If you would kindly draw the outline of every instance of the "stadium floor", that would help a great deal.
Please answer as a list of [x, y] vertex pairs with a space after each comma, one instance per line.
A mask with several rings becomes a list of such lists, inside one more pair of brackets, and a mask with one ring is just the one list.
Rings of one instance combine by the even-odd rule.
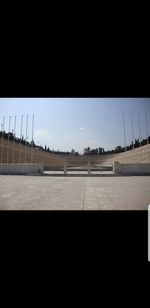
[[150, 176], [114, 177], [67, 177], [61, 176], [62, 177], [29, 176], [16, 176], [0, 175], [0, 210], [147, 210], [148, 204], [150, 204]]

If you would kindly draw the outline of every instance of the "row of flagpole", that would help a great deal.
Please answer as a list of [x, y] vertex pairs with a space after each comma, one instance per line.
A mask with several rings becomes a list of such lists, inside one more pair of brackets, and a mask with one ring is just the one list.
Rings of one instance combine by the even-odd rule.
[[[2, 147], [1, 152], [1, 164], [3, 161], [3, 143], [5, 127], [5, 115], [3, 118], [3, 124], [1, 124], [2, 135], [1, 146]], [[124, 136], [124, 140], [125, 152], [127, 151], [126, 134], [126, 130], [125, 121], [124, 111], [122, 111], [123, 123]], [[26, 162], [27, 145], [28, 131], [28, 116], [27, 114], [26, 122], [26, 126], [25, 145], [25, 164]], [[14, 125], [13, 134], [14, 138], [13, 149], [13, 162], [14, 164], [15, 152], [15, 145], [16, 125], [16, 117], [15, 115], [14, 121]], [[22, 132], [23, 120], [23, 116], [22, 114], [21, 121], [20, 136], [19, 155], [19, 164], [21, 161], [21, 144]], [[141, 140], [142, 139], [141, 134], [141, 127], [140, 116], [140, 112], [138, 109], [138, 115], [139, 135], [139, 139], [141, 151], [142, 151]], [[33, 151], [34, 125], [34, 116], [33, 114], [32, 121], [32, 140], [31, 159], [31, 164], [33, 161]], [[145, 109], [146, 132], [147, 136], [147, 144], [149, 144], [148, 127], [147, 112]], [[133, 150], [134, 148], [134, 138], [133, 119], [133, 111], [131, 111], [131, 120], [132, 130], [132, 134]], [[7, 153], [7, 164], [9, 161], [9, 134], [8, 134]], [[10, 134], [11, 122], [11, 115], [9, 118], [9, 132]]]
[[[12, 158], [12, 162], [15, 163], [15, 146], [16, 128], [16, 117], [15, 115], [14, 122], [14, 129], [12, 130], [13, 132], [13, 144], [12, 148], [13, 152]], [[3, 118], [3, 122], [1, 125], [2, 136], [1, 145], [1, 164], [3, 161], [3, 143], [5, 127], [5, 115]], [[7, 148], [7, 156], [6, 154], [7, 159], [7, 163], [9, 163], [9, 145], [10, 137], [9, 133], [11, 132], [11, 116], [9, 116], [9, 126], [8, 131]], [[26, 122], [26, 126], [25, 143], [25, 150], [24, 148], [25, 154], [25, 164], [26, 162], [27, 150], [28, 126], [28, 120], [29, 116], [27, 114]], [[33, 156], [34, 136], [34, 114], [32, 117], [32, 140], [31, 157], [31, 163], [33, 163]], [[21, 163], [21, 140], [23, 135], [22, 134], [23, 120], [23, 116], [22, 114], [21, 120], [20, 135], [19, 152], [19, 163]]]
[[[125, 122], [124, 111], [122, 111], [123, 124], [124, 138], [124, 142], [125, 152], [127, 151], [126, 136], [126, 129]], [[139, 138], [140, 148], [142, 152], [142, 147], [141, 142], [142, 138], [141, 133], [141, 125], [140, 116], [140, 112], [138, 109], [138, 118], [139, 134]], [[147, 112], [145, 109], [145, 114], [146, 130], [147, 140], [148, 150], [149, 148], [149, 141], [148, 126]], [[133, 150], [134, 148], [134, 137], [133, 122], [133, 111], [130, 111], [131, 115], [131, 119], [132, 131], [132, 136]]]

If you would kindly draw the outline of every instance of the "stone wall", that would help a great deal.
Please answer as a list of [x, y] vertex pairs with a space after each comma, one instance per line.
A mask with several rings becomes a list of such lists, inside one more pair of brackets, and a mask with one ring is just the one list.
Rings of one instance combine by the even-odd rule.
[[43, 174], [43, 164], [0, 164], [0, 174], [7, 175], [19, 175], [32, 174], [36, 174], [38, 175]]
[[150, 164], [142, 163], [144, 164], [131, 164], [133, 163], [127, 164], [121, 164], [118, 162], [114, 162], [113, 167], [114, 174], [127, 175], [150, 175]]

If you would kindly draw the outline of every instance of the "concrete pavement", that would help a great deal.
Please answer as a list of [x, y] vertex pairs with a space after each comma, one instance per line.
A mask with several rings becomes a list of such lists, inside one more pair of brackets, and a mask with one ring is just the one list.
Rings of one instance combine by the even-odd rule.
[[147, 210], [147, 207], [150, 202], [150, 176], [114, 177], [65, 177], [29, 176], [8, 176], [0, 175], [0, 210]]

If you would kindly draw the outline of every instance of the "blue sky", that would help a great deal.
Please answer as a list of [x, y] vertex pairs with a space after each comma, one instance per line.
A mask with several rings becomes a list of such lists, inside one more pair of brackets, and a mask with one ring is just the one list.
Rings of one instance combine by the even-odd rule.
[[11, 116], [11, 132], [14, 127], [14, 118], [16, 114], [16, 135], [20, 137], [21, 117], [23, 113], [23, 134], [25, 138], [26, 124], [26, 118], [29, 114], [28, 134], [29, 140], [31, 140], [32, 132], [32, 115], [35, 114], [34, 129], [34, 138], [35, 142], [45, 146], [45, 144], [52, 149], [69, 150], [74, 149], [80, 153], [82, 153], [84, 148], [88, 146], [94, 148], [101, 146], [108, 150], [112, 149], [119, 145], [124, 146], [124, 137], [122, 111], [124, 111], [127, 143], [128, 145], [132, 140], [131, 115], [131, 110], [133, 111], [134, 139], [139, 137], [138, 109], [140, 111], [141, 137], [145, 139], [147, 135], [145, 115], [145, 110], [146, 110], [148, 122], [148, 132], [150, 136], [150, 99], [148, 98], [96, 98], [0, 98], [0, 124], [3, 124], [3, 118], [5, 115], [5, 131], [8, 132], [9, 122], [9, 116]]

